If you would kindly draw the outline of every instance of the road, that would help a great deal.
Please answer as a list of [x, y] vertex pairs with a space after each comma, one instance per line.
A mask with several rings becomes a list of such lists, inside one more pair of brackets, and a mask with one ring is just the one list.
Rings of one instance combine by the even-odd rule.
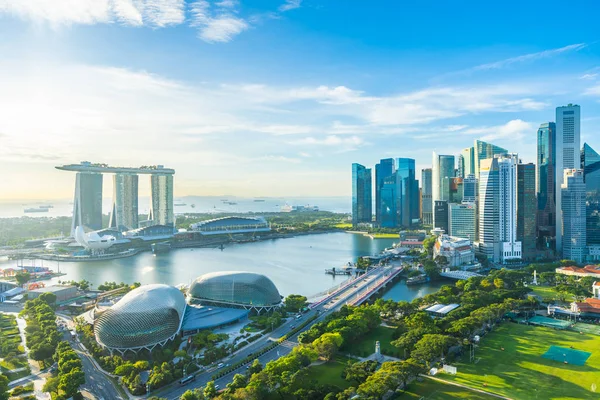
[[[278, 339], [293, 329], [292, 327], [315, 315], [319, 316], [313, 322], [272, 350], [258, 357], [263, 366], [268, 362], [289, 354], [298, 343], [298, 336], [303, 332], [309, 329], [315, 323], [321, 321], [334, 311], [339, 310], [344, 304], [351, 304], [374, 287], [377, 281], [383, 279], [388, 276], [391, 270], [389, 267], [378, 267], [355, 279], [321, 302], [316, 307], [305, 313], [301, 319], [288, 321], [276, 329], [270, 334], [258, 340], [228, 359], [223, 361], [227, 364], [234, 364], [241, 361], [245, 358], [261, 349], [273, 341]], [[175, 385], [161, 389], [154, 393], [149, 394], [164, 397], [170, 400], [177, 400], [185, 391], [204, 386], [210, 381], [216, 370], [212, 368], [198, 375], [194, 381], [182, 386]], [[216, 380], [215, 384], [221, 389], [225, 388], [226, 384], [232, 381], [234, 374], [245, 374], [246, 366], [241, 367]], [[396, 267], [400, 264], [392, 264]]]
[[68, 327], [63, 333], [63, 339], [68, 341], [81, 359], [86, 381], [81, 387], [82, 390], [86, 390], [99, 400], [114, 400], [119, 399], [123, 400], [123, 397], [116, 387], [111, 379], [102, 371], [97, 366], [92, 356], [88, 354], [86, 349], [77, 339], [73, 339], [69, 331], [75, 329], [73, 321], [63, 316], [58, 316], [61, 321]]

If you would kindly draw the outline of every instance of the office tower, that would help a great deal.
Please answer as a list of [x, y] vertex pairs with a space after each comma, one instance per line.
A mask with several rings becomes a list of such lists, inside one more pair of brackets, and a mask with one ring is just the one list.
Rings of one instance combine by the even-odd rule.
[[353, 162], [352, 167], [352, 222], [354, 226], [360, 223], [372, 223], [372, 190], [371, 169], [367, 169], [362, 165]]
[[427, 168], [422, 170], [421, 178], [422, 190], [422, 223], [425, 225], [433, 225], [433, 214], [432, 191], [432, 168]]
[[586, 187], [583, 179], [584, 175], [583, 171], [579, 169], [565, 169], [561, 189], [561, 197], [563, 235], [562, 236], [562, 248], [563, 258], [579, 262], [585, 261], [586, 251]]
[[[454, 177], [454, 173], [455, 157], [452, 155], [439, 155], [433, 152], [432, 163], [432, 201], [443, 200], [442, 191], [443, 179], [447, 177]], [[435, 211], [434, 214], [434, 219], [433, 223], [434, 227], [438, 227], [435, 221]]]
[[418, 222], [419, 215], [418, 181], [416, 177], [415, 160], [408, 158], [396, 158], [396, 172], [395, 170], [397, 188], [396, 191], [398, 204], [396, 209], [399, 214], [398, 219], [397, 226], [410, 227], [414, 222]]
[[124, 230], [129, 230], [138, 228], [138, 174], [116, 173], [113, 177], [113, 202], [109, 222], [109, 227]]
[[479, 252], [492, 261], [505, 263], [512, 260], [521, 258], [521, 243], [516, 240], [516, 227], [517, 217], [516, 213], [517, 189], [517, 155], [498, 155], [491, 159], [485, 159], [480, 162], [479, 201]]
[[152, 174], [150, 179], [151, 183], [151, 205], [149, 215], [149, 220], [151, 220], [153, 225], [167, 225], [174, 226], [173, 193], [173, 175], [159, 174]]
[[477, 179], [479, 178], [480, 162], [483, 160], [492, 158], [496, 155], [504, 154], [508, 153], [508, 150], [490, 143], [478, 140], [475, 140], [473, 149], [474, 159], [474, 173]]
[[395, 173], [393, 175], [386, 177], [383, 182], [380, 191], [380, 219], [379, 223], [381, 227], [392, 228], [397, 227], [397, 187]]
[[434, 214], [435, 228], [439, 228], [444, 230], [444, 232], [449, 233], [448, 212], [448, 201], [436, 200], [434, 203]]
[[459, 177], [446, 177], [442, 179], [442, 186], [441, 199], [450, 203], [461, 203], [463, 200], [463, 179]]
[[581, 167], [584, 172], [584, 178], [586, 190], [586, 241], [588, 249], [588, 256], [597, 261], [600, 257], [600, 155], [595, 151], [586, 143], [583, 147], [581, 155]]
[[384, 180], [392, 176], [395, 171], [394, 160], [390, 158], [380, 160], [380, 163], [375, 165], [375, 207], [376, 219], [377, 223], [382, 224], [382, 217], [381, 208], [382, 204], [381, 191], [384, 185]]
[[517, 164], [517, 241], [520, 241], [522, 246], [522, 258], [526, 260], [533, 260], [536, 256], [536, 212], [537, 208], [536, 193], [536, 182], [535, 178], [536, 172], [536, 166], [532, 163], [526, 164]]
[[459, 157], [463, 159], [462, 164], [463, 164], [462, 171], [462, 176], [463, 178], [467, 176], [475, 173], [475, 164], [474, 151], [474, 147], [470, 147], [462, 150]]
[[477, 181], [474, 174], [468, 174], [463, 180], [463, 189], [462, 202], [469, 203], [475, 203], [477, 200]]
[[462, 154], [459, 154], [457, 160], [457, 171], [456, 176], [461, 178], [464, 177], [464, 158]]
[[71, 235], [73, 235], [77, 226], [82, 226], [88, 230], [98, 230], [102, 229], [102, 191], [103, 181], [102, 174], [98, 173], [77, 172], [76, 179], [75, 192], [73, 206], [73, 214], [71, 231]]
[[449, 204], [448, 208], [449, 230], [449, 234], [452, 236], [470, 239], [473, 243], [476, 239], [476, 205], [473, 203], [464, 203], [462, 204]]
[[540, 124], [537, 133], [537, 152], [536, 175], [537, 215], [537, 235], [538, 245], [540, 249], [555, 249], [556, 223], [556, 190], [555, 185], [556, 169], [556, 125], [552, 122]]
[[562, 224], [563, 219], [561, 215], [562, 206], [561, 201], [562, 186], [565, 169], [576, 169], [580, 167], [580, 107], [577, 105], [569, 104], [566, 106], [556, 108], [556, 134], [555, 138], [556, 160], [555, 181], [556, 203], [555, 223], [556, 229], [556, 250], [560, 255], [563, 242], [562, 238], [564, 228]]

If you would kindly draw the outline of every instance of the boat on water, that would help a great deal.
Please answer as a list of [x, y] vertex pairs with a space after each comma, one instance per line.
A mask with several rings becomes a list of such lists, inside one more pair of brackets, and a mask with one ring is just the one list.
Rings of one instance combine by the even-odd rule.
[[232, 202], [228, 201], [230, 202], [226, 202], [226, 204], [231, 205], [237, 205], [237, 203], [236, 202]]
[[36, 213], [43, 212], [47, 212], [50, 210], [47, 208], [27, 208], [23, 210], [25, 211], [23, 212], [28, 213]]
[[184, 203], [176, 203], [173, 205], [177, 207], [180, 206], [185, 206], [188, 204]]
[[265, 202], [265, 200], [263, 199], [254, 199], [254, 202]]
[[191, 204], [191, 208], [195, 208], [195, 204]]
[[153, 254], [155, 255], [169, 252], [171, 248], [171, 243], [169, 242], [159, 242], [151, 244], [151, 249]]
[[409, 285], [414, 285], [428, 282], [429, 281], [429, 277], [425, 274], [423, 274], [413, 277], [411, 277], [406, 280], [406, 284]]
[[42, 209], [47, 209], [54, 208], [53, 205], [40, 205], [39, 208]]

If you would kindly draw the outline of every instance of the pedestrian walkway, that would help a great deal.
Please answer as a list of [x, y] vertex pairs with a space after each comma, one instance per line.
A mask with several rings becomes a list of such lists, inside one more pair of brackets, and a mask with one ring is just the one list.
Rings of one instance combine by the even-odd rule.
[[442, 383], [459, 387], [472, 391], [480, 393], [501, 399], [508, 400], [514, 400], [511, 398], [507, 397], [490, 392], [461, 384], [455, 382], [447, 381], [442, 379], [427, 375], [420, 375], [421, 377], [429, 379], [440, 382]]

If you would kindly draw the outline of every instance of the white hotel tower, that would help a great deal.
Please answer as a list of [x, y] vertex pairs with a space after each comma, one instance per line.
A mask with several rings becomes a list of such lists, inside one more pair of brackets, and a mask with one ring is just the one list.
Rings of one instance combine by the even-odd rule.
[[522, 255], [521, 242], [516, 240], [517, 208], [517, 172], [518, 156], [514, 153], [504, 155], [497, 155], [493, 158], [480, 160], [479, 205], [479, 239], [478, 248], [480, 253], [492, 261], [505, 263], [511, 260], [521, 259]]

